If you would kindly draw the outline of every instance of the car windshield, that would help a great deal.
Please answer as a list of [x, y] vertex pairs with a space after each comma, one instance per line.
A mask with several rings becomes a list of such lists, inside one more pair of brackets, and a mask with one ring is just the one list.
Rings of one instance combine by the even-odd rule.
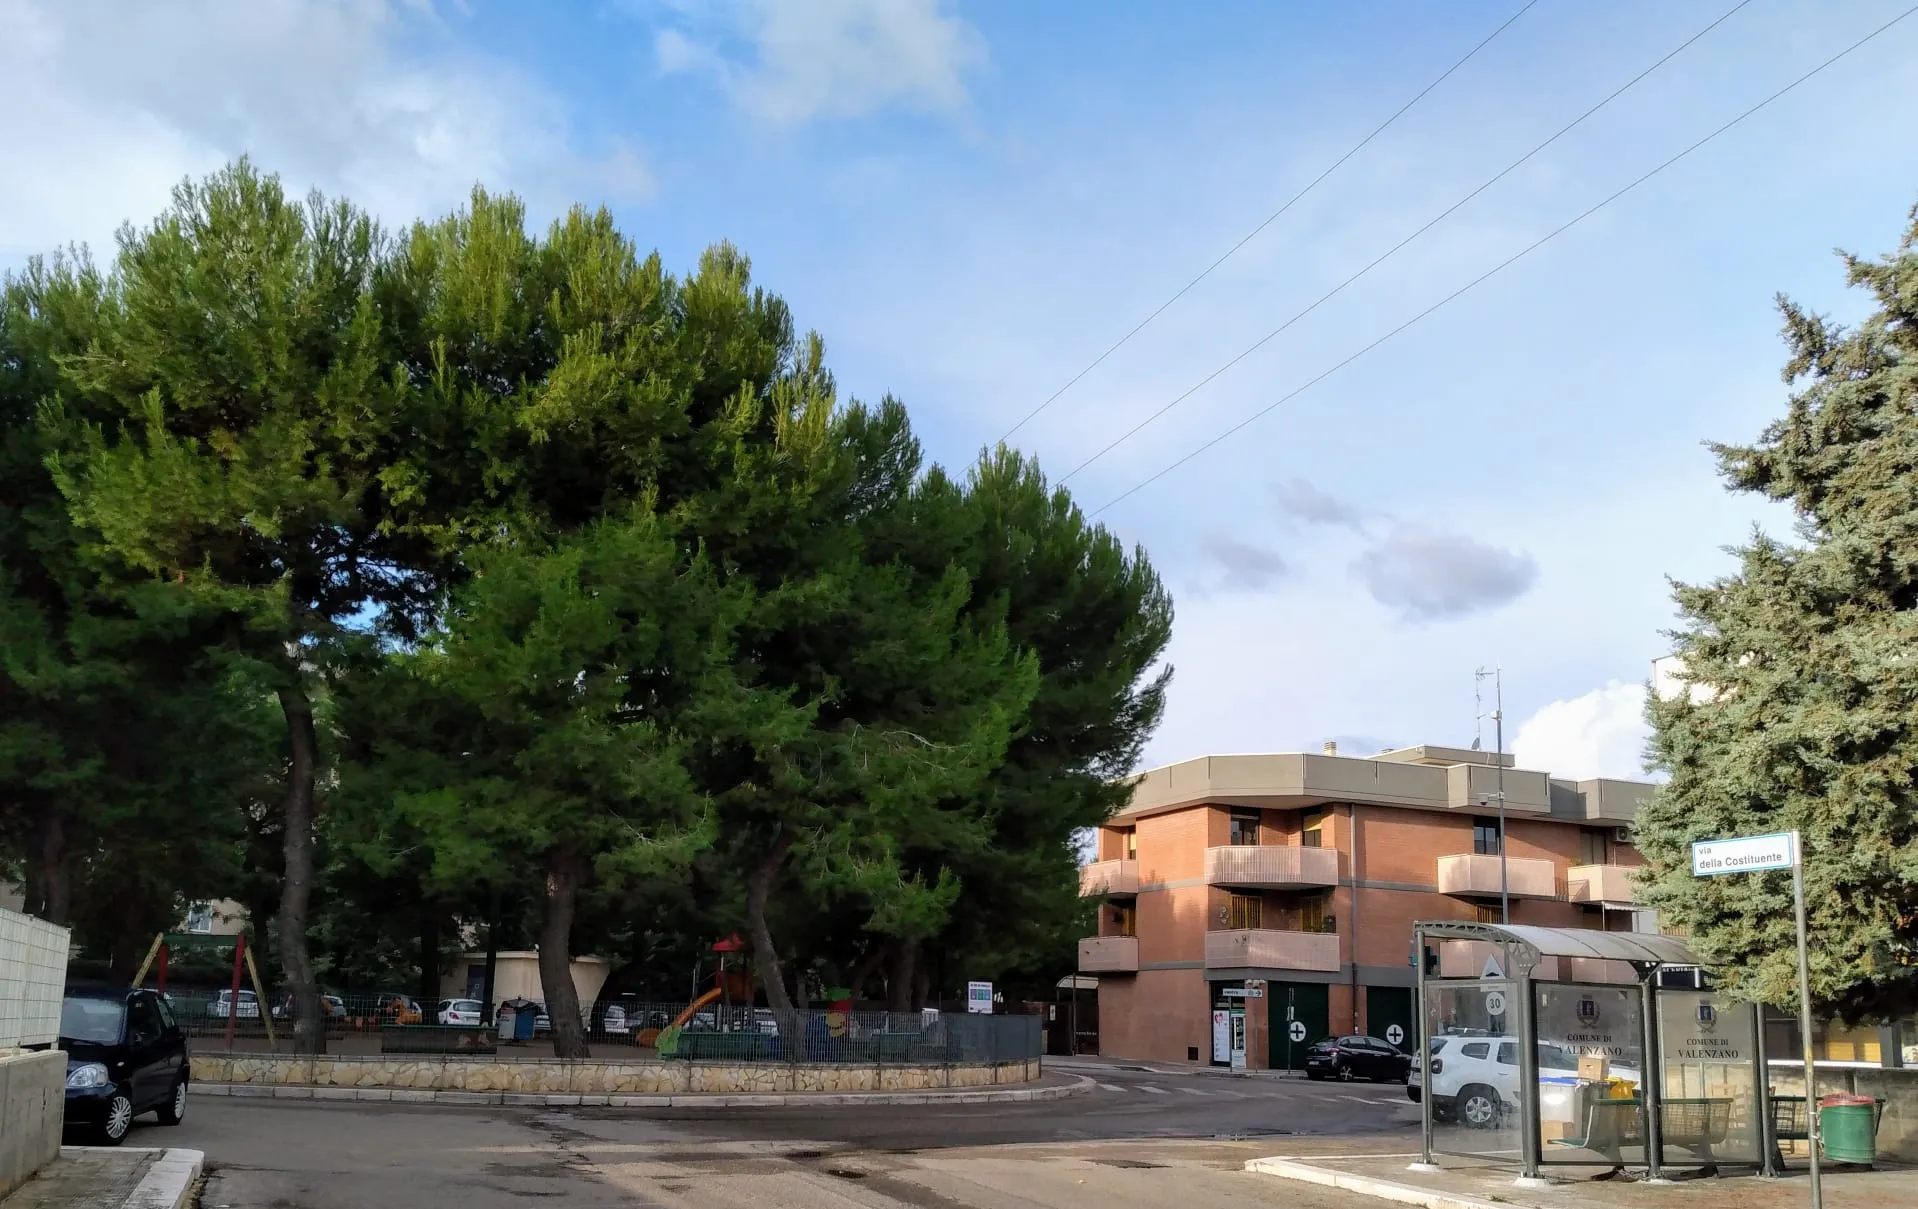
[[91, 998], [67, 998], [63, 1003], [59, 1035], [62, 1040], [99, 1044], [118, 1044], [121, 1040], [125, 1014], [125, 1003], [115, 1000]]
[[1537, 1051], [1539, 1069], [1576, 1071], [1578, 1067], [1578, 1058], [1574, 1052], [1558, 1045], [1547, 1043], [1539, 1043]]

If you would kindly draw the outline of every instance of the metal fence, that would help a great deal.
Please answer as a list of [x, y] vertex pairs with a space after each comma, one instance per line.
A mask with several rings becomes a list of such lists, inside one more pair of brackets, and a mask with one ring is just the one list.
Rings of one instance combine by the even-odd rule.
[[57, 1040], [70, 946], [68, 929], [0, 907], [0, 1047], [49, 1045]]
[[[784, 1020], [764, 1006], [708, 1004], [687, 1015], [686, 1004], [622, 999], [599, 1002], [582, 1011], [582, 1028], [595, 1057], [649, 1059], [686, 1062], [923, 1065], [981, 1064], [1036, 1059], [1043, 1053], [1043, 1021], [1036, 1016], [925, 1012], [797, 1010]], [[510, 1057], [550, 1054], [551, 1018], [540, 1003], [521, 1013], [496, 1004], [495, 1013], [474, 1013], [470, 999], [422, 1001], [396, 993], [326, 994], [328, 1047], [338, 1053], [468, 1053], [478, 1050]], [[275, 1048], [288, 1049], [293, 1022], [292, 1004], [284, 994], [271, 995], [263, 1006], [254, 992], [170, 987], [166, 993], [175, 1017], [190, 1035], [214, 1041], [232, 1035], [237, 1049], [265, 1048], [270, 1024]]]

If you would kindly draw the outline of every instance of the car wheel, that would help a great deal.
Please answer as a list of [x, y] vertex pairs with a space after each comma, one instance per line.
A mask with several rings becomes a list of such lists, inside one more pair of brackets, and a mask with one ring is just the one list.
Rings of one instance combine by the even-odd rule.
[[1462, 1090], [1458, 1097], [1457, 1114], [1469, 1128], [1480, 1129], [1494, 1128], [1498, 1124], [1501, 1108], [1499, 1097], [1493, 1089], [1482, 1085], [1471, 1085]]
[[133, 1116], [133, 1103], [124, 1091], [113, 1094], [97, 1132], [97, 1140], [103, 1145], [116, 1146], [122, 1143], [130, 1130]]
[[1352, 1081], [1354, 1077], [1354, 1073], [1351, 1067], [1348, 1063], [1341, 1061], [1335, 1069], [1337, 1078], [1341, 1081], [1346, 1082]]
[[157, 1118], [160, 1124], [168, 1126], [179, 1125], [184, 1117], [186, 1109], [188, 1081], [182, 1076], [176, 1083], [168, 1101], [157, 1110]]

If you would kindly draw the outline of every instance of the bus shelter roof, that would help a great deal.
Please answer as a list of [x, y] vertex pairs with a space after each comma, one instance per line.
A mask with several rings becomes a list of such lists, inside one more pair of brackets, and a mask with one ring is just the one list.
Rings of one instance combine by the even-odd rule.
[[1624, 961], [1645, 965], [1674, 965], [1695, 966], [1701, 964], [1681, 938], [1653, 933], [1632, 933], [1508, 924], [1490, 924], [1454, 921], [1421, 921], [1414, 926], [1428, 938], [1473, 940], [1523, 946], [1539, 957], [1591, 958]]

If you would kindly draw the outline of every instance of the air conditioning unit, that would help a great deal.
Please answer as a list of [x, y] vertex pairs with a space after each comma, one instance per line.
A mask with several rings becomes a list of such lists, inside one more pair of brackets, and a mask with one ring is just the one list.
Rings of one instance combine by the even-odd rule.
[[1624, 826], [1613, 828], [1612, 835], [1613, 842], [1624, 844], [1628, 844], [1632, 842], [1631, 828]]

